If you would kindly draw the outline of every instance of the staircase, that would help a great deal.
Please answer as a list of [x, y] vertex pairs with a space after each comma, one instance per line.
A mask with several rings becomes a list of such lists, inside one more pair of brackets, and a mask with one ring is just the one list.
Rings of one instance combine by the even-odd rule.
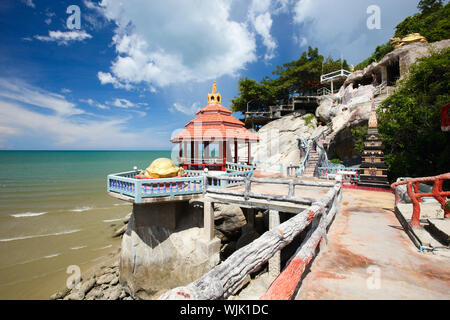
[[304, 175], [306, 177], [314, 177], [314, 173], [318, 162], [319, 160], [319, 155], [316, 149], [312, 148], [312, 142], [310, 145], [310, 153], [309, 158], [306, 169], [305, 168]]

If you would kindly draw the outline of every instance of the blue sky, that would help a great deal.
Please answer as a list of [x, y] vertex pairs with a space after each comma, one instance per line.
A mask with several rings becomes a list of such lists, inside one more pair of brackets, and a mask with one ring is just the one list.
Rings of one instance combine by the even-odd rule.
[[[1, 0], [0, 5], [0, 149], [59, 149], [158, 150], [171, 148], [170, 137], [182, 128], [206, 102], [214, 79], [226, 107], [237, 93], [238, 80], [242, 76], [259, 80], [270, 73], [279, 64], [297, 59], [308, 46], [318, 47], [323, 56], [344, 57], [350, 63], [356, 65], [370, 55], [377, 45], [384, 43], [393, 35], [394, 27], [406, 17], [417, 12], [417, 1], [413, 0], [219, 0], [165, 0], [90, 1]], [[380, 8], [380, 29], [369, 29], [366, 22], [373, 14], [366, 9], [374, 4]], [[71, 4], [80, 7], [80, 28], [69, 28], [67, 21], [73, 12], [65, 12]]]

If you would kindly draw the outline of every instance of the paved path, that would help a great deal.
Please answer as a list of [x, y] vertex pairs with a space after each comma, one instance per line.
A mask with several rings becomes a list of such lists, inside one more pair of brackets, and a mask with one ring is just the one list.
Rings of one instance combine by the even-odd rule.
[[[331, 227], [328, 234], [328, 244], [322, 249], [312, 265], [311, 272], [306, 275], [296, 297], [300, 300], [305, 299], [450, 299], [450, 259], [433, 255], [432, 253], [420, 254], [401, 227], [393, 212], [394, 200], [394, 195], [389, 193], [354, 190], [344, 189], [341, 209]], [[379, 282], [377, 282], [377, 274], [379, 274]]]

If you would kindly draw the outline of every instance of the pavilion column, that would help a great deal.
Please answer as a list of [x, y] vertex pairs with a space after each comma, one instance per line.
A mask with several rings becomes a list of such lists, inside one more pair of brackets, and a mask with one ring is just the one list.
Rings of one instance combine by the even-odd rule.
[[247, 140], [248, 152], [248, 165], [252, 164], [251, 163], [251, 145], [250, 140]]
[[179, 163], [180, 163], [182, 162], [183, 152], [182, 146], [183, 144], [181, 141], [179, 144]]
[[188, 153], [187, 152], [188, 148], [187, 147], [187, 143], [185, 140], [183, 143], [183, 153], [184, 161], [182, 162], [187, 162]]
[[203, 162], [204, 163], [206, 164], [210, 158], [210, 152], [209, 147], [210, 143], [209, 141], [205, 141], [204, 144]]
[[223, 172], [226, 166], [227, 158], [227, 142], [228, 141], [224, 140], [221, 145], [222, 145], [222, 156], [223, 170]]
[[193, 141], [191, 141], [191, 164], [194, 164], [194, 156], [195, 142]]
[[234, 163], [238, 163], [238, 142], [236, 138], [234, 141]]

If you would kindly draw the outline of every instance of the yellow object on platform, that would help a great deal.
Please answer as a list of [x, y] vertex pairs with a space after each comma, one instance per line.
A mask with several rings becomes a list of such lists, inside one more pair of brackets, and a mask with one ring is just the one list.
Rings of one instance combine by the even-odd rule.
[[148, 178], [165, 178], [181, 176], [184, 174], [183, 168], [176, 166], [173, 161], [167, 158], [160, 158], [153, 161], [149, 167], [144, 171], [144, 176]]

